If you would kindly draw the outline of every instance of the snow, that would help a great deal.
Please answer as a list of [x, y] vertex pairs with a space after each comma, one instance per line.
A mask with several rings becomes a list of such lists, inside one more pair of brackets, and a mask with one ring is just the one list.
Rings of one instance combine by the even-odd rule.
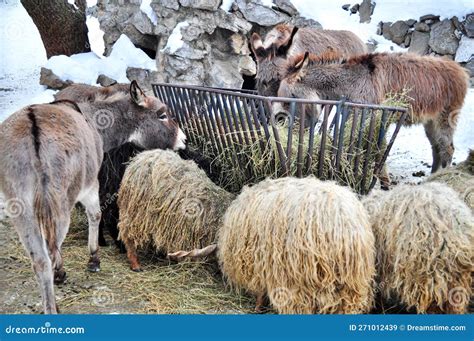
[[225, 11], [229, 12], [231, 10], [232, 6], [232, 5], [234, 2], [234, 0], [223, 0], [221, 6], [219, 7]]
[[273, 0], [261, 0], [261, 1], [263, 5], [271, 8], [273, 5]]
[[157, 25], [158, 21], [158, 18], [151, 6], [151, 0], [142, 0], [140, 7], [140, 10], [146, 14], [154, 25]]
[[156, 66], [155, 61], [150, 58], [141, 50], [135, 47], [128, 37], [122, 34], [113, 46], [112, 51], [109, 57], [100, 58], [93, 52], [77, 54], [69, 57], [63, 55], [59, 56], [54, 56], [48, 60], [45, 67], [50, 69], [59, 77], [64, 81], [69, 80], [76, 82], [94, 85], [99, 75], [103, 74], [121, 83], [129, 82], [126, 76], [126, 71], [127, 67], [134, 67], [147, 69], [156, 71]]
[[87, 0], [87, 5], [88, 7], [92, 7], [97, 5], [98, 0]]
[[68, 0], [68, 3], [74, 6], [75, 9], [79, 9], [78, 8], [75, 3], [75, 0]]
[[105, 45], [103, 37], [104, 33], [100, 28], [100, 24], [97, 18], [90, 15], [88, 15], [86, 20], [86, 24], [88, 28], [88, 37], [90, 45], [91, 51], [92, 51], [99, 56], [103, 56], [105, 49]]
[[[296, 7], [303, 16], [316, 20], [326, 29], [350, 30], [356, 34], [364, 41], [374, 40], [378, 43], [376, 51], [380, 52], [387, 51], [406, 51], [399, 46], [376, 34], [377, 26], [380, 21], [389, 22], [394, 22], [398, 20], [417, 19], [421, 16], [428, 14], [440, 15], [441, 19], [456, 16], [461, 19], [467, 14], [471, 13], [474, 7], [472, 0], [426, 1], [428, 0], [378, 0], [370, 23], [359, 23], [359, 14], [352, 15], [349, 11], [342, 10], [342, 6], [351, 2], [344, 0], [333, 0], [329, 1], [321, 0], [291, 0], [292, 4]], [[353, 1], [350, 6], [356, 3], [360, 3], [360, 1]]]
[[177, 24], [169, 37], [166, 45], [162, 51], [167, 53], [172, 54], [176, 53], [182, 46], [183, 48], [184, 43], [182, 39], [181, 29], [189, 26], [188, 22], [184, 21]]

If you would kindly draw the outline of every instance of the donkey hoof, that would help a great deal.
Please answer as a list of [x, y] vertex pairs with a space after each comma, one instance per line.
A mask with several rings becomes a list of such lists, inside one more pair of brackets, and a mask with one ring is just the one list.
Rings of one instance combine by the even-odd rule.
[[132, 268], [130, 269], [134, 272], [140, 273], [138, 272], [143, 272], [143, 270], [139, 267], [137, 268]]
[[54, 276], [54, 284], [58, 285], [59, 284], [63, 284], [65, 281], [67, 277], [66, 272], [63, 269], [55, 271]]
[[91, 259], [88, 264], [87, 266], [87, 270], [91, 272], [99, 272], [100, 270], [100, 261], [97, 259]]

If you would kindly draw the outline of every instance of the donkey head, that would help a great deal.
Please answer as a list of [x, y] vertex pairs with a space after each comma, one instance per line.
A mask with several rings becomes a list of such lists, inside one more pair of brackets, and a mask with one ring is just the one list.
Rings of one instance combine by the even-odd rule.
[[[285, 77], [281, 80], [278, 91], [277, 90], [278, 97], [295, 98], [301, 98], [311, 100], [320, 100], [321, 96], [317, 89], [317, 85], [306, 81], [310, 59], [310, 55], [307, 51], [305, 54], [290, 59], [285, 67]], [[289, 107], [288, 103], [274, 102], [272, 109], [273, 114], [277, 117], [285, 116], [289, 116]], [[319, 106], [316, 107], [320, 110]]]
[[272, 97], [277, 96], [278, 89], [288, 52], [293, 42], [293, 39], [299, 29], [295, 26], [291, 32], [284, 32], [275, 39], [270, 46], [266, 47], [263, 44], [261, 37], [256, 33], [253, 34], [251, 38], [251, 47], [257, 61], [258, 72], [256, 77], [258, 94], [263, 96]]
[[157, 98], [153, 96], [148, 96], [141, 90], [136, 81], [133, 81], [130, 86], [130, 94], [132, 103], [128, 117], [138, 123], [134, 132], [129, 140], [134, 142], [146, 149], [170, 149], [177, 150], [186, 148], [186, 137], [185, 135], [169, 112], [168, 107]]

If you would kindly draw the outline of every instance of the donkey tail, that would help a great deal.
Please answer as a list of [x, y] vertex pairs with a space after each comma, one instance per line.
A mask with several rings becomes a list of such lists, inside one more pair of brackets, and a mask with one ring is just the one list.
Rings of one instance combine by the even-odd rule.
[[59, 215], [60, 210], [59, 205], [60, 205], [58, 197], [48, 184], [50, 183], [47, 175], [43, 174], [37, 187], [34, 196], [34, 214], [40, 228], [41, 233], [47, 244], [53, 264], [54, 264], [57, 247], [56, 228], [57, 222], [57, 218]]

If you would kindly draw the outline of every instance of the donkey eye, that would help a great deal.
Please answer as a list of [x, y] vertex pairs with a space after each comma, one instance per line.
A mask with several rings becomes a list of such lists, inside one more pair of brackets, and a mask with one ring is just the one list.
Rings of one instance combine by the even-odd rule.
[[166, 113], [162, 113], [159, 117], [160, 120], [164, 120], [168, 118], [166, 117], [168, 117]]

